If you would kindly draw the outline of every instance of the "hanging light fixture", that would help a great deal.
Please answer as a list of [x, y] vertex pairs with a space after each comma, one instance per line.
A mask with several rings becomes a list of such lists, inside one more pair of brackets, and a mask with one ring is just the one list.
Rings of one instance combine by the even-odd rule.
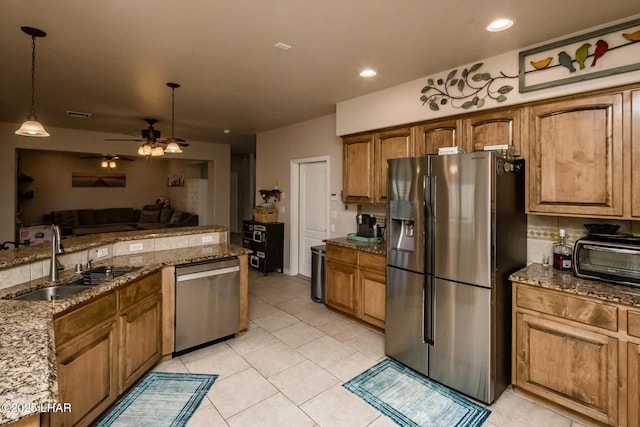
[[171, 138], [167, 139], [168, 143], [163, 152], [170, 153], [181, 153], [184, 151], [180, 147], [176, 141], [175, 136], [174, 130], [175, 116], [174, 112], [175, 98], [175, 89], [180, 87], [180, 84], [174, 83], [169, 82], [165, 84], [172, 89], [172, 110], [171, 133]]
[[35, 111], [35, 57], [36, 59], [35, 50], [36, 45], [35, 43], [36, 37], [45, 37], [46, 33], [43, 31], [35, 28], [23, 26], [21, 30], [32, 37], [32, 51], [31, 84], [31, 105], [30, 114], [27, 119], [15, 133], [22, 136], [41, 137], [48, 137], [50, 135], [38, 121]]

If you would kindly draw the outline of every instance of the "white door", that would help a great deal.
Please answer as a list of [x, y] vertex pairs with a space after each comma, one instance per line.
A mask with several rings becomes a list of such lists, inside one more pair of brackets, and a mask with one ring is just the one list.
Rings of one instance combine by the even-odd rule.
[[322, 244], [327, 235], [327, 208], [328, 204], [327, 195], [327, 164], [323, 161], [300, 164], [299, 181], [299, 215], [298, 274], [308, 277], [311, 277], [311, 247]]

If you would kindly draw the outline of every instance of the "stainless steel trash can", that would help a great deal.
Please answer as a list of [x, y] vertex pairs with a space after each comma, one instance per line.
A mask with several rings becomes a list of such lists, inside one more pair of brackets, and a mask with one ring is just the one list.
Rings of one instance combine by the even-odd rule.
[[325, 290], [325, 265], [326, 245], [320, 245], [318, 246], [311, 247], [312, 259], [311, 284], [311, 299], [316, 302], [320, 302], [324, 303], [325, 297], [324, 298]]

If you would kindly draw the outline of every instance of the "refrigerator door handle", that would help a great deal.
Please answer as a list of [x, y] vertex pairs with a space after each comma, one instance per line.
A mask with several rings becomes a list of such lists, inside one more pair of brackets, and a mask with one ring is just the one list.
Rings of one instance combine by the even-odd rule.
[[427, 276], [423, 290], [423, 341], [427, 344], [434, 345], [434, 321], [435, 315], [434, 311], [435, 307], [434, 300], [434, 295], [433, 276]]
[[427, 274], [434, 274], [435, 238], [434, 234], [435, 230], [435, 214], [436, 216], [435, 196], [436, 176], [424, 176], [424, 215], [423, 219], [424, 223], [425, 261], [425, 270]]

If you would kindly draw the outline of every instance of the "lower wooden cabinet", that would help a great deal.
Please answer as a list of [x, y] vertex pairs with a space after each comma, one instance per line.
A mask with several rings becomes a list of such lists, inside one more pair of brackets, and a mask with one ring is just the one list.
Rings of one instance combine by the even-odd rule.
[[384, 328], [385, 323], [385, 302], [386, 288], [385, 255], [327, 244], [326, 273], [326, 293], [325, 300], [327, 305], [378, 327]]
[[105, 410], [116, 401], [117, 397], [129, 387], [159, 360], [161, 351], [161, 287], [160, 274], [153, 274], [136, 281], [125, 287], [99, 297], [54, 319], [54, 328], [58, 366], [59, 402], [71, 404], [71, 411], [50, 413], [50, 426], [88, 426]]
[[514, 325], [512, 382], [518, 388], [536, 395], [608, 425], [640, 427], [640, 321], [640, 311], [632, 307], [600, 300], [532, 286], [515, 282], [513, 290], [513, 321]]

